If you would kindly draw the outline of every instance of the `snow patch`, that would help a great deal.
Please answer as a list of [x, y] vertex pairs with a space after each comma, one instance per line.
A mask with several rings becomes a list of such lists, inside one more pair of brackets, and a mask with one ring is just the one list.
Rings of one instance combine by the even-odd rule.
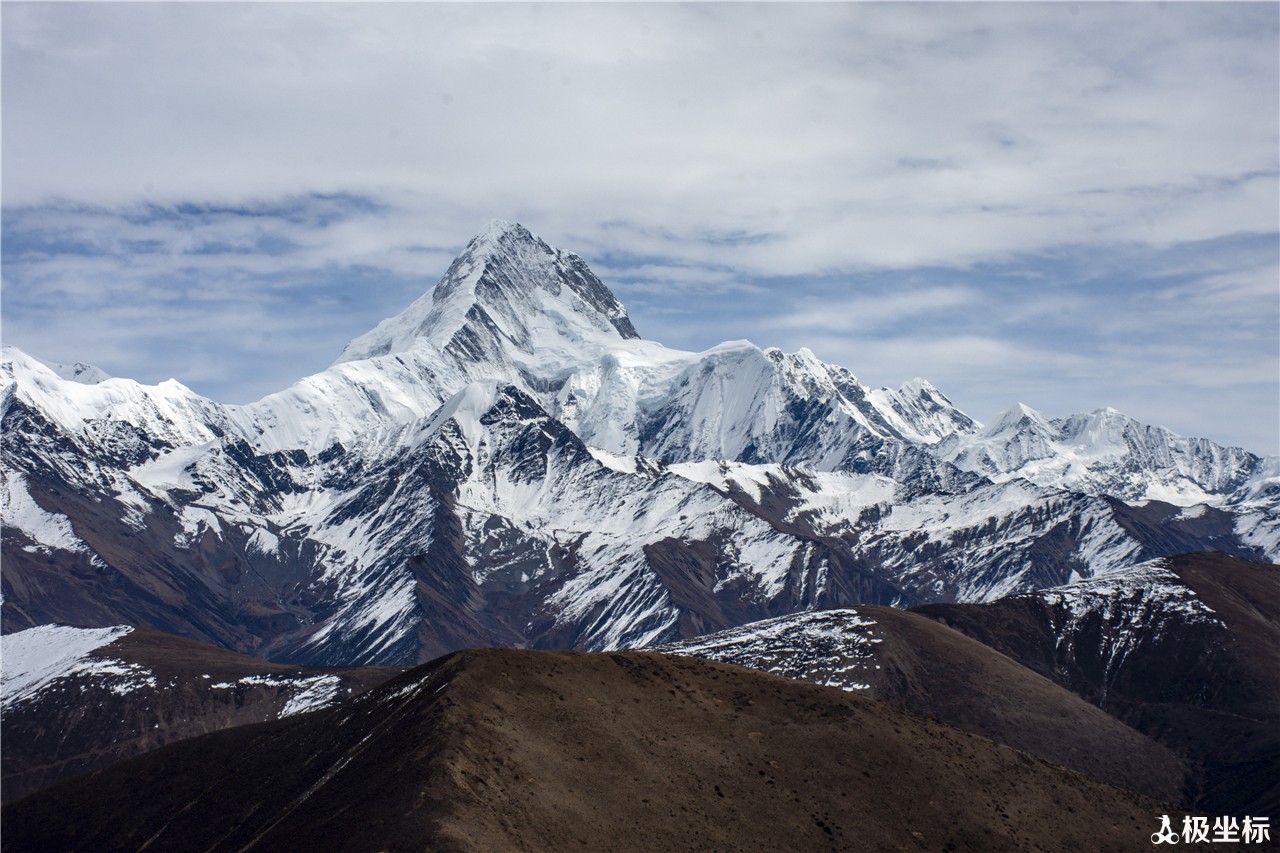
[[87, 385], [96, 385], [112, 377], [108, 374], [95, 366], [78, 362], [68, 365], [36, 358], [36, 360], [55, 373], [59, 378]]
[[280, 541], [278, 536], [264, 528], [257, 528], [246, 542], [246, 549], [268, 556], [278, 555]]
[[155, 686], [155, 681], [148, 671], [136, 664], [91, 657], [93, 652], [130, 633], [134, 629], [129, 626], [87, 629], [56, 625], [43, 625], [0, 637], [0, 657], [2, 661], [2, 679], [0, 683], [0, 707], [7, 708], [35, 697], [55, 681], [76, 675], [117, 677], [110, 687], [117, 692], [124, 692], [144, 686]]
[[1242, 541], [1261, 550], [1268, 561], [1275, 563], [1280, 562], [1280, 512], [1259, 510], [1240, 514], [1236, 517], [1235, 528]]
[[69, 518], [61, 514], [50, 513], [38, 505], [29, 493], [25, 479], [19, 472], [0, 472], [0, 512], [3, 516], [4, 526], [17, 529], [36, 544], [28, 549], [45, 553], [56, 550], [78, 553], [89, 553], [90, 549], [74, 532]]
[[327, 707], [336, 703], [339, 697], [341, 684], [339, 677], [332, 675], [321, 675], [303, 679], [295, 679], [290, 683], [299, 690], [291, 697], [279, 716], [282, 718]]
[[1191, 506], [1182, 508], [1176, 518], [1178, 520], [1190, 520], [1203, 517], [1208, 511], [1209, 507], [1205, 504], [1196, 504]]
[[853, 608], [839, 610], [813, 611], [757, 622], [682, 642], [654, 647], [655, 651], [696, 657], [734, 664], [855, 692], [869, 690], [868, 675], [877, 668], [875, 647], [883, 640], [876, 635], [877, 623]]
[[1175, 614], [1189, 621], [1218, 621], [1216, 614], [1173, 572], [1168, 569], [1163, 558], [1108, 571], [1104, 574], [1062, 586], [1045, 589], [1031, 594], [1053, 605], [1065, 608], [1070, 614], [1071, 623], [1079, 622], [1090, 612], [1102, 611], [1106, 618], [1123, 606], [1146, 615], [1140, 624], [1129, 620], [1125, 630], [1134, 634], [1159, 627], [1150, 622], [1154, 618], [1163, 619]]
[[277, 717], [282, 718], [331, 706], [339, 700], [341, 695], [341, 680], [335, 675], [298, 676], [278, 674], [244, 676], [233, 682], [219, 682], [208, 685], [211, 689], [232, 689], [238, 687], [263, 687], [276, 689], [290, 696]]
[[629, 456], [613, 453], [596, 447], [587, 447], [588, 451], [596, 460], [609, 469], [622, 473], [629, 474], [637, 474], [638, 458], [633, 455]]

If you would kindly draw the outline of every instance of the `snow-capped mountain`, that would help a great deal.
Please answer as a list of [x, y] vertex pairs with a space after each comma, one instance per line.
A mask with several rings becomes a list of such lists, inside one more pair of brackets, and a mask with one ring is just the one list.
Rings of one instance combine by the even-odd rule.
[[[353, 341], [331, 368], [252, 404], [232, 407], [205, 399], [173, 380], [152, 387], [116, 377], [85, 385], [10, 347], [1, 362], [4, 627], [7, 632], [48, 623], [151, 626], [244, 652], [312, 663], [409, 663], [470, 644], [602, 649], [651, 644], [817, 607], [984, 600], [1088, 577], [1163, 555], [1210, 548], [1273, 560], [1280, 551], [1278, 462], [1109, 417], [1095, 428], [1077, 418], [1062, 424], [1028, 413], [983, 429], [922, 379], [893, 390], [864, 388], [850, 372], [812, 357], [735, 341], [695, 354], [639, 339], [622, 306], [578, 256], [552, 248], [515, 223], [493, 223], [469, 244], [438, 284], [400, 314]], [[1172, 471], [1183, 494], [1204, 494], [1206, 502], [1186, 509], [1160, 500]]]
[[1111, 408], [1054, 420], [1020, 403], [1003, 413], [995, 422], [967, 434], [951, 433], [936, 449], [935, 454], [965, 470], [976, 472], [998, 482], [1022, 478], [1038, 485], [1109, 495], [1132, 501], [1159, 500], [1183, 506], [1237, 504], [1258, 500], [1260, 491], [1270, 491], [1272, 498], [1280, 487], [1280, 471], [1274, 458], [1265, 459], [1238, 448], [1222, 447], [1204, 439], [1184, 438], [1159, 427], [1142, 424]]
[[106, 372], [94, 366], [78, 362], [72, 365], [68, 365], [40, 360], [43, 364], [61, 378], [89, 385], [94, 385], [111, 378]]

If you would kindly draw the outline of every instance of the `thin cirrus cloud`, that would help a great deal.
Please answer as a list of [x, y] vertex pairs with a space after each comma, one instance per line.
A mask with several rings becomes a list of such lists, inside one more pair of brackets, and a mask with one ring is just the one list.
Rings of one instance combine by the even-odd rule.
[[585, 257], [628, 305], [642, 333], [695, 350], [729, 337], [814, 350], [876, 384], [895, 384], [921, 373], [980, 418], [1020, 398], [1053, 414], [1108, 403], [1175, 429], [1275, 452], [1280, 391], [1258, 376], [1276, 363], [1279, 51], [1273, 4], [6, 4], [2, 7], [5, 339], [49, 359], [95, 361], [110, 372], [155, 381], [174, 375], [215, 398], [246, 401], [326, 366], [348, 340], [421, 294], [486, 218], [512, 218]]
[[966, 287], [929, 286], [880, 295], [834, 299], [809, 297], [802, 300], [796, 309], [784, 313], [772, 322], [777, 327], [849, 334], [870, 333], [907, 321], [918, 323], [926, 322], [931, 318], [938, 323], [938, 315], [951, 315], [959, 309], [974, 309], [983, 299], [981, 291]]

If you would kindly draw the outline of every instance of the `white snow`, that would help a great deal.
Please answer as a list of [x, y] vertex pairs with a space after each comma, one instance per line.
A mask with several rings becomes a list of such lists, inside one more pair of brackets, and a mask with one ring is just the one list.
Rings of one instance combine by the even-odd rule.
[[94, 385], [111, 378], [109, 374], [95, 366], [78, 362], [70, 365], [47, 361], [42, 359], [35, 359], [63, 379], [87, 385]]
[[290, 696], [277, 718], [283, 718], [327, 707], [337, 703], [341, 697], [341, 682], [338, 676], [325, 674], [310, 676], [299, 676], [284, 674], [266, 674], [240, 677], [236, 682], [218, 682], [207, 685], [211, 689], [231, 689], [238, 686], [275, 688]]
[[1104, 661], [1103, 684], [1105, 690], [1110, 684], [1112, 674], [1118, 671], [1126, 658], [1141, 643], [1161, 636], [1171, 623], [1204, 623], [1221, 621], [1213, 610], [1201, 601], [1162, 560], [1154, 560], [1110, 571], [1106, 574], [1031, 594], [1058, 608], [1055, 620], [1060, 644], [1081, 635], [1078, 628], [1086, 619], [1097, 616], [1101, 627], [1097, 638]]
[[340, 679], [333, 675], [321, 675], [292, 682], [298, 690], [290, 699], [280, 714], [281, 718], [330, 706], [338, 701], [340, 689]]
[[221, 521], [217, 513], [210, 509], [194, 505], [181, 506], [179, 518], [183, 527], [183, 532], [175, 535], [175, 545], [181, 548], [188, 548], [197, 543], [206, 530], [221, 535]]
[[638, 458], [634, 456], [624, 456], [594, 447], [588, 447], [589, 453], [599, 462], [612, 470], [628, 474], [635, 474], [637, 470]]
[[266, 555], [274, 555], [278, 553], [280, 544], [279, 536], [265, 529], [260, 528], [253, 531], [245, 546], [250, 550]]
[[851, 692], [869, 690], [867, 678], [877, 666], [876, 646], [882, 641], [876, 634], [876, 622], [853, 608], [843, 609], [805, 612], [749, 624], [690, 640], [654, 647], [657, 651], [703, 658], [739, 665], [839, 688]]
[[925, 379], [917, 377], [903, 384], [898, 390], [883, 388], [867, 391], [867, 396], [898, 432], [907, 439], [931, 446], [952, 434], [973, 432], [982, 426], [959, 410], [937, 389]]
[[172, 379], [150, 387], [127, 379], [113, 378], [91, 385], [65, 379], [36, 359], [11, 346], [0, 347], [0, 380], [12, 382], [16, 395], [72, 434], [79, 433], [89, 419], [116, 420], [142, 427], [150, 434], [177, 445], [197, 444], [215, 439], [213, 426], [224, 420], [220, 405], [199, 396]]
[[3, 676], [0, 685], [0, 707], [9, 707], [37, 696], [44, 688], [60, 679], [74, 675], [121, 676], [112, 688], [124, 690], [145, 684], [150, 674], [134, 665], [91, 657], [91, 653], [130, 633], [133, 629], [128, 626], [88, 629], [56, 625], [43, 625], [0, 637], [0, 656]]
[[[1109, 407], [1063, 419], [1052, 419], [1020, 403], [1000, 416], [995, 422], [969, 435], [956, 434], [937, 444], [937, 455], [963, 469], [980, 473], [1000, 483], [1019, 477], [1045, 487], [1108, 495], [1131, 501], [1158, 500], [1185, 507], [1203, 504], [1222, 506], [1240, 502], [1255, 488], [1253, 484], [1277, 466], [1270, 459], [1259, 459], [1238, 448], [1223, 447], [1201, 439], [1185, 438], [1162, 428], [1144, 425]], [[1241, 487], [1241, 476], [1252, 469], [1258, 472]]]
[[3, 517], [3, 526], [19, 530], [36, 545], [29, 548], [46, 552], [57, 550], [79, 553], [89, 553], [89, 548], [74, 532], [70, 520], [64, 515], [47, 512], [37, 504], [28, 491], [26, 480], [21, 473], [0, 470], [0, 513]]
[[200, 491], [199, 487], [193, 478], [194, 466], [216, 446], [212, 441], [197, 445], [180, 447], [129, 470], [129, 477], [140, 486], [157, 495], [173, 490]]
[[1245, 543], [1258, 548], [1263, 552], [1267, 560], [1274, 563], [1280, 562], [1280, 511], [1254, 510], [1237, 515], [1235, 524], [1237, 533]]
[[[1177, 614], [1188, 620], [1217, 620], [1216, 616], [1175, 573], [1167, 569], [1163, 558], [1111, 570], [1103, 574], [1062, 586], [1041, 590], [1033, 594], [1052, 604], [1063, 606], [1071, 613], [1073, 622], [1079, 621], [1089, 612], [1100, 609], [1108, 613], [1120, 606], [1140, 607], [1143, 613], [1157, 612], [1163, 616]], [[1131, 630], [1150, 629], [1157, 627], [1145, 622], [1128, 626]]]

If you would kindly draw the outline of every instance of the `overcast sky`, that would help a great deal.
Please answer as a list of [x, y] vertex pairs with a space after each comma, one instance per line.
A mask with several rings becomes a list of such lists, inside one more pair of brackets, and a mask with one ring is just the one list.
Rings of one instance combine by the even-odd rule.
[[149, 383], [172, 377], [217, 400], [245, 403], [328, 366], [348, 341], [423, 293], [488, 218], [516, 219], [553, 244], [580, 253], [625, 304], [642, 336], [695, 351], [729, 338], [813, 351], [877, 387], [923, 375], [979, 421], [1021, 401], [1056, 417], [1109, 405], [1150, 423], [1264, 453], [1280, 452], [1280, 33], [1276, 3], [722, 4], [3, 4], [3, 340], [49, 361], [84, 362]]

